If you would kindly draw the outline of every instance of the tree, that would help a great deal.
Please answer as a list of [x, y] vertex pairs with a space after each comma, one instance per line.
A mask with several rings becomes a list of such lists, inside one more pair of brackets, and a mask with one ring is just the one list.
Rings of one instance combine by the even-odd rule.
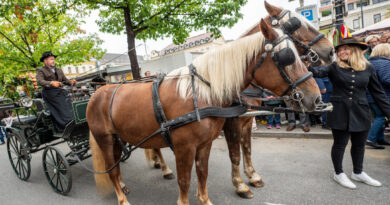
[[98, 39], [96, 34], [86, 35], [84, 31], [80, 29], [81, 19], [88, 13], [83, 10], [82, 7], [71, 4], [65, 0], [63, 2], [57, 1], [58, 2], [43, 0], [0, 0], [0, 77], [3, 85], [5, 81], [13, 79], [20, 71], [33, 70], [42, 64], [39, 60], [43, 52], [50, 50], [59, 57], [55, 60], [59, 65], [79, 63], [88, 61], [93, 57], [98, 58], [102, 56], [103, 52], [98, 46], [103, 42]]
[[135, 0], [82, 0], [82, 2], [87, 4], [92, 9], [98, 9], [100, 18], [97, 22], [100, 28], [100, 31], [115, 34], [125, 33], [127, 35], [128, 51], [133, 77], [136, 79], [140, 78], [139, 67], [135, 47], [135, 39], [139, 39], [143, 40], [150, 39], [157, 40], [158, 38], [173, 37], [174, 43], [178, 44], [184, 42], [185, 38], [189, 37], [190, 31], [205, 29], [213, 33], [217, 38], [221, 33], [219, 28], [224, 27], [232, 27], [242, 16], [239, 10], [246, 2], [246, 0]]
[[390, 8], [388, 8], [385, 14], [385, 18], [390, 18]]

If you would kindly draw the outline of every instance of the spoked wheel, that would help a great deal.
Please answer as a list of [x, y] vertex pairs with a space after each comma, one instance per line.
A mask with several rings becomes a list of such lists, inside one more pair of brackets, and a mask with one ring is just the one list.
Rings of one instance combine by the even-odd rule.
[[61, 152], [61, 151], [54, 147], [49, 146], [44, 150], [43, 155], [43, 168], [47, 179], [49, 183], [56, 192], [64, 195], [68, 194], [71, 189], [72, 185], [72, 177], [70, 167], [68, 162], [65, 157]]
[[16, 174], [21, 180], [25, 181], [30, 177], [31, 169], [30, 165], [31, 155], [28, 151], [26, 147], [15, 133], [9, 133], [9, 137], [7, 141], [7, 150], [10, 162]]

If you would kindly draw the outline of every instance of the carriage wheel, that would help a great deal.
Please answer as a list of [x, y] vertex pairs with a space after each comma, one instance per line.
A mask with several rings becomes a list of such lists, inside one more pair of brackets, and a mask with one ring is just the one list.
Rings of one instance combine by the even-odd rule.
[[31, 169], [30, 165], [31, 155], [21, 141], [17, 136], [17, 134], [13, 133], [9, 133], [9, 137], [7, 141], [7, 150], [10, 162], [16, 174], [21, 180], [25, 181], [30, 177]]
[[68, 162], [65, 157], [61, 152], [61, 151], [54, 147], [49, 146], [44, 150], [43, 155], [43, 168], [47, 179], [49, 183], [56, 192], [64, 195], [68, 194], [71, 189], [72, 185], [72, 177], [70, 167]]

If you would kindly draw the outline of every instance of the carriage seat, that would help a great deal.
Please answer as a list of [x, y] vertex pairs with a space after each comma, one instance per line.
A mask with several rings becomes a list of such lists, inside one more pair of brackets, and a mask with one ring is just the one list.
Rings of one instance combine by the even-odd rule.
[[30, 115], [32, 116], [21, 117], [20, 119], [20, 123], [17, 119], [13, 121], [13, 125], [25, 125], [32, 124], [36, 122], [37, 118], [35, 115]]

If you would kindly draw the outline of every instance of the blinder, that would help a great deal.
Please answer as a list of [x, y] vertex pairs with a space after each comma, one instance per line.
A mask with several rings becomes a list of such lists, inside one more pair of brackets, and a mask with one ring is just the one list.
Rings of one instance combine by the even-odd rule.
[[[296, 17], [291, 17], [291, 12], [288, 10], [283, 10], [279, 15], [278, 17], [272, 17], [271, 15], [272, 22], [272, 26], [277, 26], [279, 25], [285, 34], [298, 45], [303, 48], [304, 48], [307, 58], [313, 65], [317, 65], [320, 63], [318, 54], [311, 49], [311, 45], [312, 46], [316, 43], [322, 38], [324, 37], [324, 34], [320, 33], [310, 42], [307, 45], [298, 40], [292, 36], [295, 31], [299, 29], [302, 25], [300, 20]], [[281, 24], [280, 25], [280, 20], [284, 18], [288, 13], [289, 18], [285, 23]]]
[[291, 48], [287, 47], [288, 48], [284, 48], [277, 52], [272, 56], [272, 60], [273, 58], [274, 62], [278, 62], [278, 63], [281, 67], [285, 67], [290, 65], [294, 63], [296, 59], [293, 51]]
[[301, 23], [299, 19], [297, 17], [294, 17], [290, 18], [287, 22], [282, 25], [281, 26], [282, 30], [287, 34], [292, 34], [301, 27]]

